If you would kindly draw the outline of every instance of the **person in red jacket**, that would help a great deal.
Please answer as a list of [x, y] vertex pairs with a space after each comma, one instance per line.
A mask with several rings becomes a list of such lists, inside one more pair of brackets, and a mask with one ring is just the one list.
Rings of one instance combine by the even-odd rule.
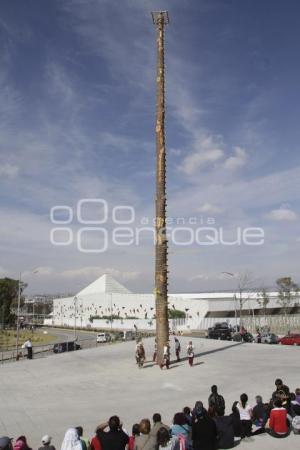
[[289, 429], [287, 423], [287, 413], [286, 409], [282, 406], [282, 402], [279, 398], [274, 401], [274, 407], [271, 411], [269, 420], [267, 426], [269, 429], [269, 434], [270, 434], [275, 437], [286, 437], [289, 433]]

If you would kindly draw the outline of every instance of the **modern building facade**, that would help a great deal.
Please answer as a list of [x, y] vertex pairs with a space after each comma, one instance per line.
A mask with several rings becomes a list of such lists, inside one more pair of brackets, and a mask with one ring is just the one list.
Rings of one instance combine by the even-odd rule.
[[[155, 329], [155, 301], [154, 294], [142, 294], [132, 293], [109, 274], [105, 274], [72, 297], [53, 299], [53, 315], [46, 323], [58, 326], [95, 327], [132, 328], [133, 324], [138, 324], [140, 328]], [[169, 294], [169, 309], [178, 310], [184, 313], [184, 319], [172, 323], [179, 325], [184, 325], [192, 329], [204, 329], [219, 321], [227, 321], [234, 325], [239, 322], [240, 302], [240, 297], [243, 303], [241, 315], [250, 316], [283, 314], [283, 310], [278, 301], [278, 292], [268, 292], [269, 302], [264, 311], [258, 302], [259, 294], [254, 292], [244, 292], [240, 295], [234, 292], [183, 293]], [[288, 310], [288, 314], [296, 314], [300, 312], [299, 299]]]

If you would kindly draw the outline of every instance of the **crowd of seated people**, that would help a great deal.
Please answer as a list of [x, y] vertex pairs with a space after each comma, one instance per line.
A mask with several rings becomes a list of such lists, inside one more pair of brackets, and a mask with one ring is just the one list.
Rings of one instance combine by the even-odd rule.
[[[276, 388], [269, 402], [265, 404], [260, 394], [255, 397], [255, 405], [251, 407], [247, 394], [242, 392], [239, 400], [233, 403], [230, 414], [225, 415], [225, 399], [219, 394], [217, 386], [212, 386], [208, 401], [208, 407], [205, 409], [203, 402], [197, 401], [193, 409], [187, 406], [181, 411], [174, 414], [173, 423], [169, 425], [163, 424], [160, 413], [155, 413], [152, 418], [152, 425], [148, 418], [144, 418], [140, 422], [133, 425], [131, 433], [125, 430], [118, 416], [112, 416], [108, 421], [98, 426], [91, 440], [83, 436], [83, 428], [79, 426], [67, 430], [60, 448], [62, 450], [206, 450], [229, 449], [236, 447], [243, 440], [254, 440], [256, 435], [266, 433], [273, 437], [280, 438], [288, 437], [291, 431], [300, 436], [300, 389], [296, 389], [293, 394], [280, 378], [275, 381]], [[0, 450], [32, 450], [28, 444], [25, 436], [20, 436], [15, 441], [3, 435], [0, 439]], [[47, 435], [41, 439], [42, 445], [38, 450], [55, 450], [55, 446], [51, 445], [51, 437]]]

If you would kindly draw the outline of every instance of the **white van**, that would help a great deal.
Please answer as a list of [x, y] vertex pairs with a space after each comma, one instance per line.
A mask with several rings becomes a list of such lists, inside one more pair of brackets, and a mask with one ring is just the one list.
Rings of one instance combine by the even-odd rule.
[[110, 335], [107, 333], [98, 333], [97, 335], [96, 342], [99, 343], [105, 343], [110, 341]]

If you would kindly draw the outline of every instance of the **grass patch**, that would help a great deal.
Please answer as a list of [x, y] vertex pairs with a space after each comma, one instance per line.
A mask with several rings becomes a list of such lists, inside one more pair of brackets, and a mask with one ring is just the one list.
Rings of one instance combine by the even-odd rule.
[[[50, 334], [46, 334], [42, 331], [37, 330], [33, 331], [29, 330], [19, 330], [19, 346], [21, 347], [25, 341], [26, 341], [30, 338], [32, 342], [33, 346], [46, 344], [53, 343], [56, 339], [56, 337]], [[4, 350], [10, 348], [16, 344], [16, 340], [17, 334], [16, 330], [5, 330], [0, 332], [0, 350]]]

